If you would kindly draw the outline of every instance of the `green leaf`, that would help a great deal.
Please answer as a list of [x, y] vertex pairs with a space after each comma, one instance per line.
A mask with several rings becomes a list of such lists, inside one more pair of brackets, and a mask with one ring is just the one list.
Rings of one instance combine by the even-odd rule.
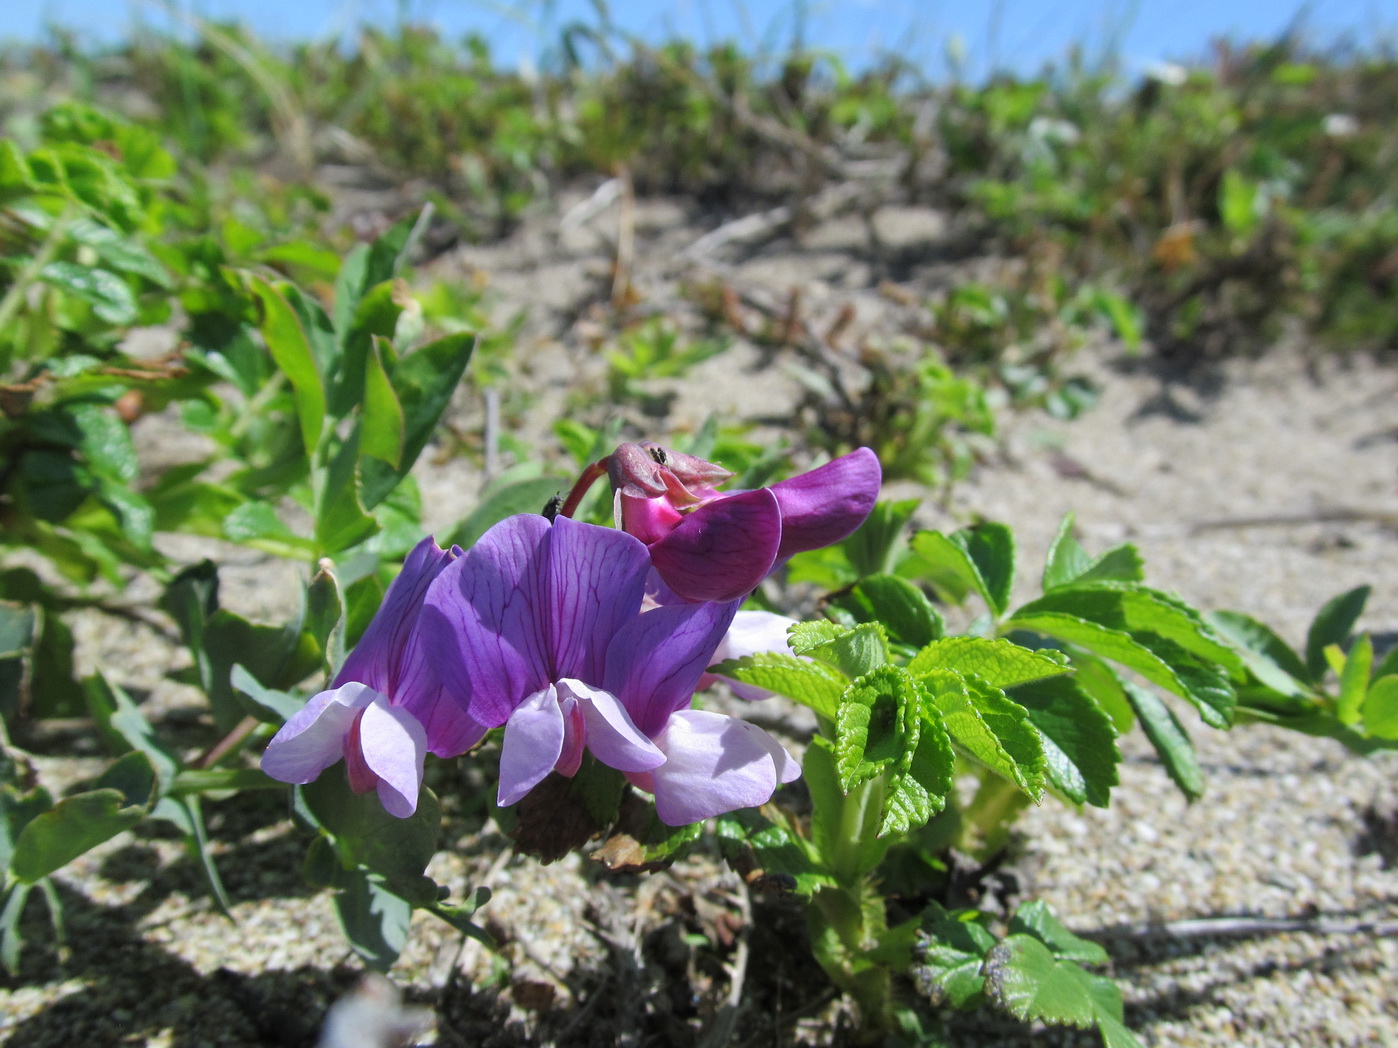
[[1362, 634], [1351, 646], [1346, 656], [1342, 672], [1335, 710], [1337, 719], [1346, 726], [1353, 726], [1359, 722], [1369, 684], [1373, 660], [1372, 642], [1367, 634]]
[[273, 506], [266, 502], [253, 500], [241, 503], [230, 511], [222, 522], [223, 537], [232, 542], [269, 551], [300, 545], [309, 549], [309, 545], [284, 523]]
[[359, 864], [382, 876], [393, 890], [412, 900], [421, 891], [428, 898], [435, 898], [435, 887], [422, 875], [435, 851], [440, 825], [440, 805], [434, 794], [424, 787], [420, 792], [416, 811], [411, 817], [399, 819], [385, 811], [375, 791], [359, 795], [350, 789], [342, 767], [338, 766], [298, 789], [307, 806], [323, 829], [334, 836], [338, 853], [347, 870]]
[[476, 334], [466, 332], [447, 336], [423, 346], [400, 360], [388, 376], [403, 413], [403, 434], [402, 453], [396, 469], [371, 459], [365, 462], [364, 497], [365, 505], [370, 508], [378, 504], [411, 468], [436, 429], [464, 373], [476, 345]]
[[491, 948], [497, 948], [495, 940], [487, 931], [470, 920], [474, 913], [489, 901], [493, 893], [487, 886], [478, 886], [459, 903], [440, 901], [429, 904], [425, 908], [460, 932], [478, 941]]
[[[3, 907], [0, 911], [0, 961], [11, 976], [18, 976], [20, 955], [23, 945], [20, 922], [33, 885], [20, 882], [12, 882], [3, 896]], [[0, 147], [8, 145], [8, 141], [0, 141]]]
[[811, 709], [820, 717], [833, 723], [840, 698], [850, 680], [837, 669], [824, 662], [773, 652], [764, 652], [734, 660], [726, 660], [710, 668], [710, 672], [785, 696]]
[[769, 805], [761, 809], [741, 809], [719, 816], [716, 825], [717, 841], [725, 860], [743, 876], [761, 876], [774, 883], [787, 882], [796, 893], [809, 897], [820, 886], [834, 883], [829, 874], [820, 869], [811, 856], [809, 847], [794, 829], [785, 813]]
[[1070, 667], [1044, 654], [1030, 650], [1006, 639], [993, 639], [962, 635], [935, 640], [922, 649], [907, 665], [907, 672], [918, 678], [934, 670], [951, 670], [964, 675], [975, 675], [995, 687], [1006, 688], [1026, 682], [1069, 672]]
[[1218, 202], [1219, 212], [1226, 229], [1236, 235], [1247, 235], [1256, 228], [1260, 220], [1259, 204], [1261, 199], [1258, 186], [1234, 169], [1230, 168], [1224, 171], [1220, 185]]
[[567, 490], [569, 480], [551, 477], [537, 477], [517, 481], [489, 489], [475, 509], [449, 532], [442, 544], [447, 548], [454, 544], [468, 550], [490, 527], [509, 516], [522, 513], [541, 513], [551, 498]]
[[1037, 802], [1044, 793], [1045, 757], [1041, 738], [1024, 708], [1008, 698], [1004, 692], [975, 677], [966, 677], [949, 670], [933, 670], [921, 678], [932, 701], [941, 714], [947, 731], [955, 743], [972, 758], [1015, 784]]
[[842, 790], [847, 794], [855, 787], [907, 761], [917, 746], [921, 723], [920, 697], [916, 682], [902, 669], [883, 665], [851, 682], [841, 697], [836, 718], [835, 752]]
[[[89, 706], [97, 723], [109, 734], [109, 741], [115, 741], [118, 749], [124, 745], [140, 753], [149, 762], [159, 782], [159, 795], [165, 795], [184, 764], [179, 755], [157, 736], [154, 728], [139, 707], [121, 687], [112, 684], [99, 672], [82, 680]], [[110, 740], [110, 735], [115, 734], [117, 740]]]
[[1147, 737], [1156, 751], [1168, 774], [1190, 801], [1197, 800], [1204, 794], [1204, 775], [1188, 733], [1165, 702], [1151, 691], [1128, 682], [1121, 683]]
[[1263, 623], [1242, 613], [1230, 611], [1215, 611], [1206, 616], [1212, 626], [1239, 651], [1245, 666], [1257, 681], [1282, 695], [1304, 697], [1309, 696], [1309, 689], [1302, 683], [1311, 679], [1310, 672], [1300, 658], [1279, 636]]
[[1011, 920], [1008, 931], [1012, 934], [1028, 934], [1040, 940], [1058, 958], [1086, 964], [1101, 965], [1107, 964], [1110, 959], [1105, 949], [1098, 943], [1079, 937], [1064, 927], [1041, 900], [1034, 900], [1020, 905]]
[[392, 891], [377, 877], [356, 870], [347, 872], [341, 877], [345, 887], [335, 894], [335, 906], [347, 939], [355, 953], [374, 971], [387, 971], [395, 963], [407, 941], [413, 905]]
[[1332, 597], [1316, 615], [1308, 630], [1306, 645], [1306, 667], [1309, 672], [1309, 682], [1316, 683], [1324, 676], [1327, 666], [1324, 651], [1327, 646], [1334, 644], [1344, 648], [1356, 623], [1366, 604], [1372, 588], [1366, 584]]
[[1095, 559], [1090, 557], [1072, 536], [1074, 517], [1069, 513], [1064, 518], [1048, 553], [1042, 579], [1042, 585], [1045, 592], [1070, 585], [1096, 581], [1140, 581], [1143, 577], [1143, 563], [1135, 545], [1124, 544], [1108, 550]]
[[1089, 975], [1073, 962], [1060, 962], [1040, 940], [1028, 934], [1016, 934], [1007, 937], [988, 952], [984, 966], [986, 996], [1023, 1022], [1041, 1021], [1051, 1024], [1087, 1028], [1097, 1021], [1097, 1011]]
[[912, 539], [912, 549], [935, 575], [950, 576], [962, 589], [973, 589], [980, 594], [996, 617], [1003, 615], [1008, 605], [1014, 576], [1015, 550], [1013, 535], [1009, 528], [1002, 524], [990, 522], [945, 535], [935, 531], [918, 532]]
[[912, 972], [918, 991], [938, 1007], [949, 1006], [965, 1010], [975, 1007], [983, 1000], [984, 981], [982, 967], [986, 954], [996, 943], [995, 936], [980, 922], [985, 916], [974, 910], [948, 911], [933, 901], [923, 913], [921, 931], [914, 953], [916, 963]]
[[1027, 710], [1029, 719], [1040, 732], [1049, 780], [1058, 791], [1075, 803], [1108, 807], [1111, 787], [1118, 785], [1117, 766], [1122, 758], [1116, 743], [1116, 730], [1111, 720], [1079, 686], [1074, 678], [1057, 677], [1017, 686], [1012, 699]]
[[880, 623], [866, 623], [850, 628], [839, 626], [833, 623], [807, 622], [792, 627], [789, 632], [789, 642], [794, 653], [823, 661], [835, 667], [852, 680], [892, 661], [886, 633]]
[[243, 704], [250, 715], [265, 723], [281, 725], [306, 704], [301, 696], [264, 687], [241, 663], [232, 668], [230, 679], [232, 687], [247, 700]]
[[[96, 789], [68, 797], [33, 818], [17, 836], [11, 863], [11, 873], [22, 883], [33, 884], [99, 844], [134, 826], [147, 815], [149, 795], [134, 800], [121, 789], [112, 787]], [[141, 754], [131, 754], [138, 760], [146, 760]]]
[[900, 551], [903, 530], [920, 504], [919, 499], [895, 501], [879, 501], [859, 529], [839, 544], [859, 579], [892, 571]]
[[199, 796], [167, 797], [162, 797], [151, 812], [151, 817], [165, 820], [175, 825], [184, 836], [187, 852], [198, 865], [203, 873], [212, 898], [221, 912], [230, 916], [231, 903], [211, 854]]
[[1155, 634], [1166, 638], [1190, 653], [1218, 664], [1232, 671], [1241, 673], [1242, 663], [1236, 652], [1218, 636], [1199, 612], [1173, 595], [1134, 583], [1106, 581], [1060, 588], [1019, 608], [1005, 625], [1017, 629], [1024, 618], [1032, 618], [1041, 613], [1065, 614], [1125, 632]]
[[[358, 434], [357, 429], [337, 450], [324, 470], [318, 470], [315, 535], [317, 551], [322, 555], [332, 557], [366, 540], [379, 530], [379, 524], [367, 511], [362, 495]], [[363, 463], [366, 468], [374, 463], [367, 458]]]
[[366, 361], [361, 437], [362, 453], [375, 457], [395, 469], [401, 462], [404, 443], [404, 412], [385, 369], [383, 361], [385, 349], [379, 336], [374, 336]]
[[136, 323], [139, 313], [135, 296], [127, 282], [107, 269], [60, 260], [48, 263], [39, 271], [39, 279], [87, 303], [98, 318], [108, 324], [117, 327], [125, 327]]
[[883, 821], [884, 780], [876, 779], [864, 784], [847, 796], [841, 787], [834, 745], [823, 735], [815, 735], [803, 756], [803, 779], [811, 795], [810, 839], [814, 845], [814, 854], [833, 877], [831, 883], [844, 884], [856, 883], [880, 864], [893, 840], [891, 836], [880, 837], [878, 831]]
[[345, 635], [344, 599], [338, 580], [329, 562], [323, 562], [308, 585], [304, 596], [303, 635], [313, 640], [322, 657], [322, 667], [327, 677], [331, 677], [345, 658]]
[[262, 278], [254, 275], [250, 277], [250, 285], [261, 309], [259, 327], [272, 358], [291, 384], [304, 448], [308, 455], [314, 454], [319, 445], [326, 415], [326, 392], [311, 344], [296, 312], [281, 291]]
[[847, 592], [832, 598], [832, 604], [849, 612], [858, 623], [880, 621], [887, 631], [891, 641], [914, 648], [920, 647], [943, 635], [945, 631], [945, 623], [940, 613], [917, 586], [895, 575], [878, 573], [866, 576]]
[[1390, 740], [1398, 740], [1398, 675], [1381, 676], [1369, 687], [1362, 709], [1362, 716], [1365, 733], [1370, 736]]

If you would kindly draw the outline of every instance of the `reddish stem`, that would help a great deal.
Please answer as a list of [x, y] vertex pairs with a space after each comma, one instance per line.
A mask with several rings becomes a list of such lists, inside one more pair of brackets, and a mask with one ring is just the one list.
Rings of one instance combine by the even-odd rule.
[[558, 516], [572, 517], [589, 489], [596, 480], [607, 472], [610, 456], [592, 464], [585, 468], [571, 490], [566, 500], [558, 512]]

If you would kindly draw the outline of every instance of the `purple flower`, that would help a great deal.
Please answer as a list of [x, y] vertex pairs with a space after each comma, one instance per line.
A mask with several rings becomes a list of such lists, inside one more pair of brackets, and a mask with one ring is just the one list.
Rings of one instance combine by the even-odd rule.
[[861, 526], [876, 502], [882, 475], [876, 454], [864, 447], [811, 471], [762, 489], [730, 494], [715, 490], [731, 474], [719, 466], [648, 443], [622, 445], [607, 459], [607, 470], [615, 495], [617, 526], [646, 543], [657, 571], [666, 584], [684, 600], [726, 602], [746, 596], [786, 557], [840, 541]]
[[641, 610], [650, 561], [645, 545], [628, 534], [559, 517], [552, 524], [542, 516], [518, 515], [493, 526], [463, 557], [447, 566], [428, 590], [421, 627], [446, 690], [472, 720], [489, 728], [504, 725], [498, 797], [501, 806], [516, 803], [553, 770], [569, 777], [578, 770], [584, 749], [654, 795], [660, 819], [678, 826], [768, 800], [778, 784], [799, 775], [797, 763], [764, 731], [734, 718], [688, 710], [696, 685], [733, 619], [737, 604], [697, 603]]
[[380, 609], [333, 680], [331, 689], [314, 695], [274, 736], [262, 756], [262, 770], [272, 778], [291, 783], [307, 784], [340, 759], [345, 758], [350, 786], [360, 794], [375, 788], [386, 811], [400, 818], [414, 814], [421, 785], [425, 752], [451, 758], [467, 751], [487, 730], [442, 694], [418, 629], [423, 600], [430, 584], [461, 551], [443, 551], [428, 537], [411, 550], [398, 577], [391, 584]]

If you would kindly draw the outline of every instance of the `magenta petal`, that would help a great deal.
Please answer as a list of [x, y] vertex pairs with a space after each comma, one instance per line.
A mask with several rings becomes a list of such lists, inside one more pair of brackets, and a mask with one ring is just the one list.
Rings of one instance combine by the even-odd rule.
[[563, 680], [558, 685], [560, 692], [567, 692], [578, 699], [586, 723], [587, 747], [604, 764], [625, 772], [639, 772], [654, 768], [666, 761], [664, 755], [652, 741], [641, 734], [624, 707], [616, 697], [608, 692], [590, 687], [578, 680]]
[[419, 625], [424, 651], [441, 686], [474, 721], [488, 728], [504, 723], [520, 700], [547, 686], [550, 681], [546, 625], [548, 520], [538, 515], [522, 514], [510, 517], [488, 530], [465, 555], [448, 564], [428, 589]]
[[600, 681], [606, 646], [620, 627], [638, 613], [650, 564], [645, 546], [637, 539], [619, 531], [561, 517], [556, 520], [548, 537], [547, 600], [535, 613], [547, 622], [550, 681], [567, 677], [590, 681]]
[[653, 563], [661, 578], [685, 600], [727, 602], [747, 596], [772, 569], [783, 534], [782, 514], [775, 496], [766, 488], [713, 500], [686, 515], [682, 523], [650, 548]]
[[614, 516], [617, 527], [648, 545], [661, 539], [682, 522], [683, 516], [663, 498], [637, 498], [620, 491], [614, 497]]
[[795, 553], [824, 547], [848, 537], [863, 523], [876, 503], [881, 483], [881, 468], [876, 454], [868, 448], [860, 448], [813, 470], [770, 487], [781, 508], [782, 531], [777, 557], [786, 557]]
[[410, 658], [414, 630], [428, 586], [452, 559], [452, 554], [437, 547], [434, 538], [428, 537], [417, 544], [407, 557], [399, 574], [390, 585], [380, 607], [354, 649], [345, 660], [334, 680], [335, 686], [357, 680], [400, 702], [405, 697], [400, 691], [400, 676]]
[[673, 711], [689, 705], [703, 670], [713, 661], [713, 653], [732, 621], [737, 601], [720, 604], [712, 603], [662, 606], [642, 613], [619, 631], [608, 646], [604, 688], [619, 699], [640, 731], [652, 739], [663, 729]]
[[364, 710], [359, 727], [360, 744], [365, 763], [378, 779], [377, 786], [378, 796], [386, 811], [395, 817], [406, 818], [415, 812], [422, 781], [426, 746], [426, 732], [413, 715], [379, 697]]
[[668, 757], [665, 763], [650, 773], [658, 817], [668, 825], [685, 825], [738, 809], [760, 806], [771, 798], [780, 779], [773, 747], [782, 754], [781, 775], [790, 775], [795, 763], [762, 729], [738, 719], [704, 711], [686, 710], [675, 713], [656, 742]]
[[503, 807], [516, 803], [552, 771], [562, 755], [565, 732], [565, 723], [555, 687], [551, 685], [530, 696], [513, 711], [506, 721], [499, 768], [498, 804]]
[[302, 709], [293, 714], [269, 743], [261, 759], [262, 770], [269, 776], [283, 782], [302, 784], [311, 782], [343, 756], [345, 741], [359, 712], [381, 695], [362, 683], [353, 682], [335, 689], [314, 694]]

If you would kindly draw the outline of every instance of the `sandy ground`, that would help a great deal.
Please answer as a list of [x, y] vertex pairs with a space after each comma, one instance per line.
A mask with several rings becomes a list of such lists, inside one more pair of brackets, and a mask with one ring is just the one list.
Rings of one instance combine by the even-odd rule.
[[[1205, 917], [1323, 918], [1349, 924], [1398, 919], [1398, 755], [1355, 758], [1337, 744], [1253, 726], [1224, 735], [1189, 721], [1209, 775], [1208, 795], [1192, 806], [1173, 788], [1138, 735], [1122, 741], [1127, 756], [1111, 809], [1074, 811], [1050, 801], [1025, 816], [1013, 874], [1024, 892], [1045, 899], [1075, 931], [1104, 934], [1127, 999], [1127, 1020], [1147, 1045], [1398, 1045], [1398, 940], [1349, 931], [1186, 935], [1135, 926]], [[1332, 594], [1367, 581], [1375, 590], [1362, 625], [1388, 645], [1398, 634], [1398, 372], [1364, 359], [1310, 358], [1293, 346], [1256, 360], [1184, 368], [1150, 360], [1128, 362], [1108, 346], [1080, 360], [1104, 392], [1098, 408], [1071, 424], [1028, 415], [1007, 423], [1001, 452], [942, 505], [905, 482], [889, 492], [927, 496], [917, 523], [942, 528], [980, 517], [1011, 523], [1021, 542], [1020, 599], [1027, 598], [1058, 520], [1072, 510], [1089, 550], [1130, 539], [1143, 551], [1150, 581], [1203, 607], [1248, 610], [1299, 644], [1311, 615]], [[442, 851], [430, 872], [455, 890], [486, 882], [497, 894], [481, 916], [504, 946], [486, 952], [421, 914], [394, 978], [436, 1013], [442, 1045], [761, 1045], [830, 1043], [841, 1017], [816, 973], [799, 961], [801, 928], [790, 903], [751, 895], [706, 846], [664, 875], [614, 878], [578, 855], [546, 868], [516, 857], [478, 809], [479, 768], [438, 768], [436, 787], [450, 798]], [[239, 1046], [312, 1044], [325, 1007], [357, 977], [327, 896], [310, 893], [298, 876], [305, 843], [287, 821], [284, 797], [265, 795], [209, 804], [215, 853], [234, 901], [234, 924], [216, 915], [178, 840], [154, 826], [115, 839], [59, 873], [70, 948], [56, 952], [37, 906], [25, 926], [35, 944], [20, 979], [0, 981], [0, 1036], [23, 1048], [81, 1045]], [[986, 261], [954, 261], [946, 215], [908, 208], [877, 213], [875, 242], [865, 222], [839, 218], [815, 227], [800, 243], [780, 238], [688, 262], [682, 252], [704, 231], [679, 203], [657, 201], [639, 210], [635, 278], [642, 311], [672, 309], [681, 283], [715, 276], [778, 303], [798, 286], [813, 324], [826, 323], [847, 303], [857, 311], [851, 341], [895, 327], [904, 308], [878, 286], [888, 280], [918, 300]], [[563, 412], [603, 418], [602, 365], [587, 338], [611, 282], [607, 258], [617, 219], [615, 204], [560, 232], [558, 213], [540, 216], [502, 245], [462, 249], [432, 267], [443, 280], [486, 274], [499, 316], [528, 306], [517, 394], [506, 398], [506, 431], [547, 451], [549, 422]], [[775, 425], [799, 393], [781, 358], [743, 343], [687, 375], [654, 439], [715, 413]], [[173, 655], [153, 633], [129, 624], [87, 619], [77, 624], [83, 659], [176, 711], [190, 699], [163, 677]], [[272, 615], [294, 590], [295, 571], [241, 551], [221, 550], [231, 561], [226, 599], [241, 612]], [[479, 466], [426, 456], [419, 472], [430, 529], [445, 528], [472, 508], [482, 479]], [[956, 1045], [1094, 1044], [1095, 1033], [1041, 1032], [986, 1016], [954, 1019], [950, 1037]], [[52, 736], [41, 769], [69, 781], [102, 765], [80, 727]], [[452, 421], [461, 433], [479, 433], [485, 419], [479, 399], [463, 394]]]

